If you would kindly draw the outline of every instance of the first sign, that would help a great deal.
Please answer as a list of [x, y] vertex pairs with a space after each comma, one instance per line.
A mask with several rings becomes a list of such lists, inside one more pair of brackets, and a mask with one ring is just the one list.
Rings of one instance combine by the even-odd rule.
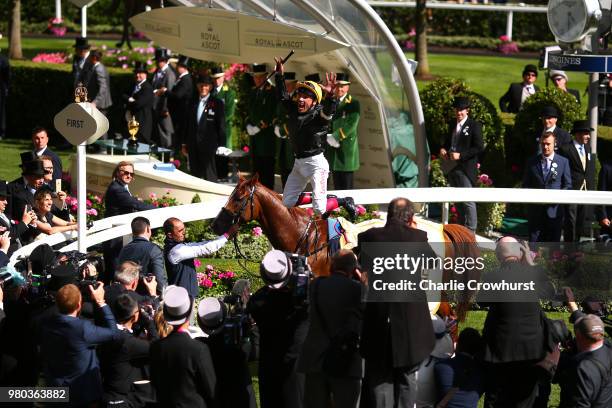
[[82, 103], [72, 103], [57, 114], [54, 119], [54, 123], [55, 127], [71, 144], [76, 146], [82, 143], [88, 144], [92, 144], [99, 138], [108, 131], [109, 127], [108, 119], [91, 103], [86, 102]]

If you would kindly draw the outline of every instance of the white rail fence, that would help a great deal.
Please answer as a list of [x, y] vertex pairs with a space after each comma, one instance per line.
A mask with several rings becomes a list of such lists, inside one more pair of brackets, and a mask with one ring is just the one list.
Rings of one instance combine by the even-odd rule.
[[[352, 196], [357, 204], [385, 204], [397, 197], [405, 197], [416, 203], [443, 203], [443, 218], [447, 219], [449, 203], [468, 202], [468, 201], [485, 203], [493, 202], [537, 204], [573, 204], [596, 205], [612, 205], [612, 192], [563, 190], [520, 189], [511, 188], [445, 188], [399, 188], [329, 191], [341, 197]], [[162, 208], [117, 216], [96, 221], [85, 238], [87, 248], [118, 237], [129, 237], [131, 233], [130, 221], [137, 216], [146, 217], [151, 223], [152, 228], [160, 228], [165, 220], [171, 217], [179, 218], [184, 222], [211, 219], [215, 217], [226, 202], [225, 197], [213, 201]], [[27, 257], [33, 249], [42, 244], [56, 245], [79, 237], [75, 231], [50, 235], [21, 248], [12, 255], [11, 264], [16, 263], [20, 257]], [[73, 242], [61, 249], [61, 251], [77, 250], [78, 246], [77, 242]]]

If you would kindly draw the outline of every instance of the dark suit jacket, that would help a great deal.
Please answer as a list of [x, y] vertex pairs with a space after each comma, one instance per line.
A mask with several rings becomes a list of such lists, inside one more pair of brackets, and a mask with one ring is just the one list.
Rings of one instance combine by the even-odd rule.
[[20, 176], [20, 178], [13, 180], [7, 187], [9, 194], [9, 199], [7, 208], [5, 213], [11, 220], [21, 220], [22, 218], [25, 207], [28, 204], [32, 206], [34, 205], [34, 196], [26, 186], [24, 178]]
[[0, 227], [4, 227], [8, 231], [10, 232], [11, 241], [11, 245], [8, 254], [11, 255], [19, 246], [16, 240], [21, 238], [25, 234], [28, 232], [28, 226], [21, 222], [21, 218], [17, 221], [12, 221], [8, 224], [0, 217]]
[[[523, 87], [523, 83], [512, 83], [506, 93], [500, 98], [499, 103], [500, 110], [503, 112], [518, 113], [519, 109], [520, 111]], [[536, 85], [534, 85], [535, 92], [539, 92], [539, 87]]]
[[[165, 71], [164, 69], [159, 77], [157, 74], [159, 70], [158, 70], [153, 74], [151, 82], [154, 90], [159, 89], [164, 87], [171, 91], [176, 83], [176, 74], [172, 68], [169, 64]], [[155, 112], [159, 115], [163, 112], [168, 111], [168, 93], [161, 96], [154, 96], [154, 108]]]
[[[136, 84], [134, 83], [128, 93], [124, 98], [127, 103], [126, 107], [134, 116], [140, 125], [137, 137], [143, 142], [151, 144], [152, 140], [153, 120], [153, 107], [154, 99], [153, 88], [148, 81], [144, 81], [141, 86], [139, 91], [134, 93], [134, 91]], [[129, 102], [129, 97], [134, 98], [134, 102]]]
[[191, 102], [194, 96], [195, 88], [190, 74], [186, 74], [182, 78], [178, 78], [173, 88], [167, 92], [167, 97], [168, 101], [167, 105], [171, 116], [178, 142], [180, 143], [184, 143], [186, 128], [185, 124], [187, 112], [190, 111]]
[[162, 250], [157, 245], [142, 237], [135, 237], [132, 241], [123, 247], [119, 255], [118, 262], [121, 263], [127, 260], [137, 262], [141, 265], [143, 274], [147, 275], [151, 274], [155, 276], [158, 284], [157, 289], [159, 295], [167, 285], [166, 273], [164, 265], [164, 258]]
[[188, 119], [188, 131], [186, 137], [186, 143], [190, 152], [197, 152], [214, 154], [218, 146], [225, 146], [226, 141], [225, 128], [225, 119], [224, 102], [210, 95], [208, 99], [205, 107], [198, 123], [197, 113], [200, 102], [198, 98], [192, 103]]
[[[483, 330], [483, 336], [486, 345], [484, 359], [489, 362], [500, 363], [530, 360], [538, 360], [542, 358], [544, 353], [545, 335], [542, 318], [542, 312], [538, 300], [538, 295], [534, 294], [534, 302], [498, 302], [487, 304], [479, 303], [480, 305], [489, 307]], [[491, 276], [488, 280], [498, 282], [505, 278], [518, 282], [528, 282], [543, 274], [537, 273], [533, 268], [517, 262], [502, 263], [499, 270], [491, 272], [495, 277]]]
[[73, 87], [76, 88], [80, 82], [86, 87], [86, 81], [90, 73], [93, 68], [93, 64], [92, 64], [90, 59], [88, 57], [85, 61], [82, 68], [79, 67], [79, 63], [83, 60], [74, 58], [72, 64], [72, 74], [74, 82], [73, 83]]
[[[434, 347], [435, 339], [427, 302], [368, 302], [365, 309], [361, 345], [361, 354], [366, 360], [377, 361], [391, 361], [394, 367], [412, 367], [420, 363], [429, 356]], [[358, 235], [358, 252], [363, 244], [369, 242], [416, 242], [427, 243], [427, 236], [425, 232], [417, 229], [409, 228], [397, 221], [391, 220], [383, 227], [370, 229]], [[429, 244], [424, 244], [424, 248], [432, 255], [434, 253]]]
[[149, 379], [148, 370], [150, 345], [149, 341], [135, 337], [126, 330], [120, 331], [119, 339], [114, 342], [103, 345], [100, 349], [100, 359], [101, 369], [104, 380], [104, 401], [135, 400], [142, 396], [139, 392], [139, 387], [132, 384], [136, 381], [145, 380]]
[[[332, 275], [328, 277], [320, 277], [311, 285], [310, 301], [309, 328], [298, 361], [297, 372], [312, 373], [321, 372], [323, 356], [330, 344], [331, 337], [340, 333], [352, 333], [356, 337], [360, 336], [363, 317], [363, 309], [361, 301], [361, 284], [353, 279], [338, 275]], [[358, 351], [356, 351], [346, 372], [347, 377], [359, 378], [363, 377], [362, 361]], [[321, 318], [325, 319], [326, 329], [321, 322]]]
[[106, 210], [105, 217], [109, 217], [117, 215], [129, 214], [129, 213], [154, 209], [155, 207], [149, 204], [143, 203], [134, 197], [125, 189], [125, 185], [119, 180], [113, 180], [106, 190], [105, 197], [105, 206]]
[[[9, 259], [8, 255], [1, 251], [0, 252], [0, 268], [4, 267], [4, 266], [8, 265], [10, 259]], [[1, 308], [0, 311], [0, 322], [5, 318], [4, 313]]]
[[557, 126], [556, 125], [553, 134], [554, 134], [556, 139], [555, 144], [555, 150], [557, 150], [562, 146], [568, 144], [572, 142], [572, 138], [569, 132]]
[[[468, 117], [466, 121], [462, 127], [457, 139], [456, 152], [460, 153], [460, 157], [458, 167], [463, 170], [473, 184], [476, 185], [477, 171], [477, 164], [479, 160], [479, 155], [484, 151], [484, 145], [480, 123]], [[452, 136], [456, 129], [457, 124], [456, 120], [449, 122], [447, 135], [444, 142], [444, 148], [450, 152], [452, 141]]]
[[110, 79], [109, 74], [105, 66], [101, 62], [96, 65], [89, 64], [88, 69], [81, 72], [80, 81], [86, 86], [88, 93], [88, 99], [96, 104], [97, 109], [108, 109], [112, 104], [110, 85]]
[[[612, 191], [612, 162], [602, 162], [600, 171], [598, 179], [598, 191]], [[597, 220], [600, 221], [604, 219], [612, 219], [612, 205], [608, 206], [596, 206], [596, 212]]]
[[[51, 158], [53, 165], [54, 168], [53, 173], [53, 178], [54, 180], [58, 179], [62, 179], [62, 175], [63, 169], [61, 160], [58, 155], [54, 152], [47, 146], [44, 151], [43, 150], [42, 156], [48, 156]], [[51, 187], [54, 189], [54, 186]]]
[[120, 335], [110, 308], [107, 304], [99, 310], [103, 315], [104, 327], [96, 326], [90, 321], [61, 314], [53, 315], [43, 322], [41, 330], [41, 354], [43, 358], [43, 369], [46, 379], [46, 386], [70, 386], [70, 402], [75, 406], [99, 400], [102, 396], [102, 385], [99, 366], [94, 346], [118, 340]]
[[160, 407], [185, 407], [202, 408], [214, 406], [216, 378], [211, 356], [208, 346], [202, 342], [192, 339], [188, 334], [174, 331], [166, 338], [153, 342], [150, 349], [151, 381], [157, 393], [157, 399]]
[[[538, 155], [534, 156], [528, 160], [527, 167], [523, 181], [523, 188], [540, 189], [571, 189], [572, 183], [568, 159], [558, 154], [554, 154], [552, 166], [546, 179], [544, 179], [542, 168], [542, 155]], [[550, 218], [556, 218], [559, 204], [551, 204], [546, 206], [546, 215]], [[541, 206], [536, 206], [532, 205], [530, 208], [531, 218], [540, 216], [539, 211], [535, 211]], [[554, 174], [553, 169], [556, 169], [556, 175]]]
[[567, 91], [569, 93], [575, 97], [578, 104], [580, 104], [580, 92], [576, 89], [572, 89], [568, 88]]
[[595, 189], [595, 164], [591, 157], [591, 151], [589, 143], [584, 147], [586, 158], [586, 170], [582, 165], [578, 151], [572, 142], [559, 147], [559, 154], [568, 159], [569, 163], [572, 182], [572, 189], [579, 190], [585, 181], [586, 183], [586, 189], [590, 191]]

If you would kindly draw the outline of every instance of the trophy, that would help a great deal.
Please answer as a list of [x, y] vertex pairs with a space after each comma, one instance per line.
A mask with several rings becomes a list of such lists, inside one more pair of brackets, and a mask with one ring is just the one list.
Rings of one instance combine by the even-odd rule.
[[83, 83], [79, 82], [75, 90], [74, 94], [76, 103], [80, 103], [87, 102], [87, 92], [88, 94], [87, 88], [83, 86]]
[[131, 116], [130, 120], [128, 122], [128, 131], [131, 136], [128, 141], [128, 147], [134, 147], [134, 148], [138, 147], [138, 142], [136, 138], [136, 134], [138, 133], [139, 129], [139, 122], [137, 121], [136, 120], [134, 116]]

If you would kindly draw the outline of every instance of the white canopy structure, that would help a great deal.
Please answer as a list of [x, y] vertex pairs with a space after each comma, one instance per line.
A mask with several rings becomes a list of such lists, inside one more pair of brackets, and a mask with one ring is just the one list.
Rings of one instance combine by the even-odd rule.
[[158, 44], [191, 57], [221, 62], [248, 63], [268, 63], [272, 69], [273, 56], [284, 56], [293, 48], [296, 52], [287, 65], [286, 70], [296, 72], [299, 79], [311, 73], [348, 71], [351, 76], [351, 92], [361, 105], [361, 118], [359, 128], [360, 169], [355, 175], [355, 188], [412, 187], [426, 187], [428, 178], [428, 154], [422, 109], [415, 81], [406, 58], [388, 28], [365, 0], [168, 0], [179, 7], [168, 7], [139, 14], [131, 19], [132, 24]]

